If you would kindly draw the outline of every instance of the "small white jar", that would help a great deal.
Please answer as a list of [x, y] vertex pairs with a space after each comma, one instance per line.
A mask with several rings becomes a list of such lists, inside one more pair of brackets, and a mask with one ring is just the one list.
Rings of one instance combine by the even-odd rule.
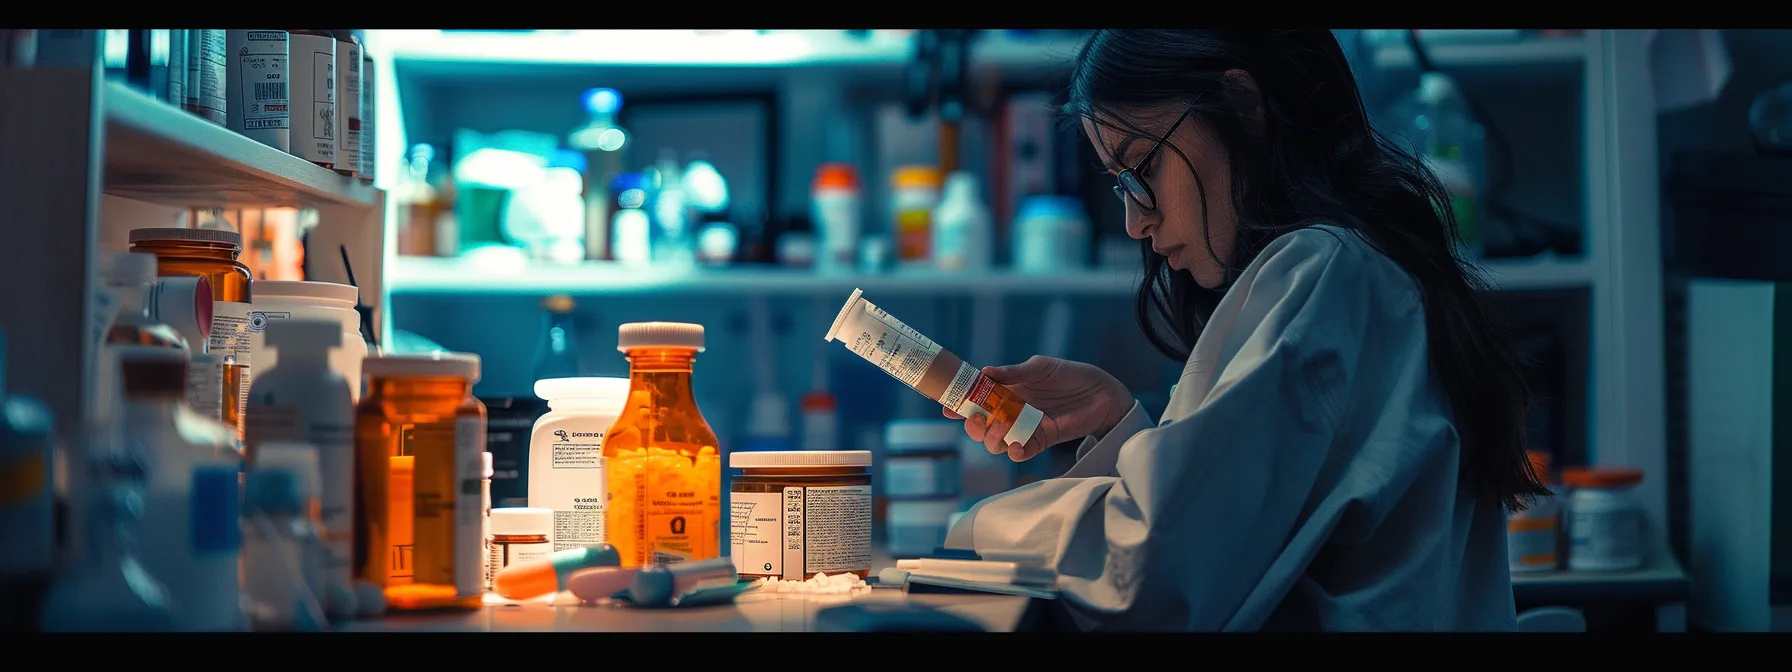
[[607, 541], [605, 514], [608, 491], [602, 440], [623, 409], [628, 396], [629, 378], [574, 377], [537, 380], [534, 386], [535, 394], [548, 402], [549, 411], [535, 422], [529, 449], [528, 499], [530, 507], [550, 509], [556, 550], [584, 547]]
[[1634, 493], [1635, 486], [1643, 479], [1642, 470], [1626, 467], [1564, 469], [1563, 483], [1573, 490], [1569, 500], [1569, 569], [1576, 571], [1621, 571], [1639, 569], [1646, 560], [1645, 521], [1643, 510]]
[[548, 559], [553, 551], [553, 510], [530, 507], [512, 507], [492, 509], [489, 523], [490, 529], [486, 541], [488, 549], [487, 575], [494, 576], [510, 565]]

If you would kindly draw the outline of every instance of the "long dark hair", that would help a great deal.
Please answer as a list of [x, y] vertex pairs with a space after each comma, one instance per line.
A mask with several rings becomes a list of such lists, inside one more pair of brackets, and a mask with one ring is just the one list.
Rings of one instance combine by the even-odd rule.
[[[1079, 125], [1085, 119], [1144, 137], [1154, 137], [1129, 120], [1146, 110], [1186, 109], [1222, 143], [1231, 158], [1231, 194], [1239, 219], [1231, 258], [1218, 260], [1227, 268], [1226, 282], [1216, 290], [1202, 289], [1188, 273], [1176, 273], [1144, 241], [1144, 277], [1135, 299], [1135, 313], [1151, 344], [1168, 356], [1184, 361], [1228, 286], [1270, 241], [1285, 233], [1317, 223], [1331, 223], [1354, 231], [1416, 279], [1424, 301], [1431, 366], [1446, 391], [1461, 443], [1462, 483], [1487, 501], [1520, 511], [1536, 496], [1549, 493], [1528, 461], [1525, 416], [1532, 398], [1512, 343], [1476, 293], [1489, 288], [1478, 267], [1458, 256], [1454, 243], [1458, 229], [1447, 192], [1424, 163], [1372, 127], [1343, 51], [1330, 30], [1099, 30], [1084, 44], [1073, 64], [1065, 122]], [[1233, 69], [1250, 74], [1249, 83], [1225, 74]]]

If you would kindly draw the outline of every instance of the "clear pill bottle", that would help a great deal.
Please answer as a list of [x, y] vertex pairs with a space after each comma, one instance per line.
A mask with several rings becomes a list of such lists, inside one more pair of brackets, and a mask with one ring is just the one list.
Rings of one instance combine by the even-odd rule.
[[1645, 562], [1645, 521], [1642, 509], [1635, 496], [1635, 486], [1642, 481], [1643, 471], [1630, 467], [1567, 468], [1563, 474], [1563, 483], [1572, 490], [1569, 501], [1569, 569], [1576, 571], [1620, 571], [1640, 568]]
[[868, 578], [871, 567], [870, 547], [872, 528], [872, 456], [870, 451], [767, 451], [731, 453], [729, 467], [742, 471], [731, 479], [731, 556], [742, 578], [774, 578], [800, 581], [824, 572], [828, 574], [851, 573]]

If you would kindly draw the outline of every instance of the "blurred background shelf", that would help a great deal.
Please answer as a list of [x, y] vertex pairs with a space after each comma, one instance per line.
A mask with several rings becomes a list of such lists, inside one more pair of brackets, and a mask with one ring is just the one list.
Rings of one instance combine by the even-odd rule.
[[[828, 31], [557, 30], [490, 32], [423, 30], [384, 30], [379, 40], [403, 78], [420, 82], [470, 81], [496, 75], [508, 78], [551, 79], [603, 72], [610, 87], [631, 91], [740, 89], [783, 81], [792, 76], [850, 72], [851, 79], [897, 82], [915, 54], [912, 30]], [[971, 67], [1001, 71], [1005, 78], [1037, 78], [1063, 69], [1080, 46], [1081, 36], [1071, 31], [1042, 31], [1037, 34], [1012, 35], [1015, 31], [982, 31], [971, 44]]]
[[[1419, 39], [1433, 65], [1447, 71], [1504, 71], [1527, 76], [1544, 75], [1578, 75], [1583, 68], [1587, 46], [1582, 35], [1538, 36], [1511, 31], [1493, 30], [1483, 31], [1465, 30], [1461, 31], [1420, 31]], [[1380, 33], [1372, 36], [1378, 44], [1373, 53], [1373, 66], [1383, 69], [1409, 69], [1418, 66], [1413, 52], [1400, 31], [1364, 31]]]
[[389, 274], [393, 294], [537, 295], [562, 294], [593, 296], [618, 296], [674, 293], [716, 295], [844, 295], [859, 287], [878, 296], [1061, 295], [1128, 297], [1139, 280], [1136, 272], [1091, 270], [1038, 275], [999, 271], [952, 274], [931, 271], [826, 275], [810, 270], [769, 267], [671, 268], [662, 266], [634, 267], [595, 262], [562, 266], [509, 266], [452, 259], [398, 257]]
[[[258, 207], [292, 207], [334, 204], [371, 207], [376, 188], [356, 178], [339, 174], [195, 116], [121, 83], [108, 81], [103, 88], [106, 134], [104, 193], [116, 196], [175, 206]], [[39, 75], [43, 72], [23, 71], [18, 75]]]
[[1499, 290], [1512, 291], [1570, 289], [1590, 287], [1594, 283], [1595, 273], [1592, 264], [1583, 258], [1541, 255], [1529, 258], [1500, 258], [1484, 260], [1480, 263], [1487, 279]]

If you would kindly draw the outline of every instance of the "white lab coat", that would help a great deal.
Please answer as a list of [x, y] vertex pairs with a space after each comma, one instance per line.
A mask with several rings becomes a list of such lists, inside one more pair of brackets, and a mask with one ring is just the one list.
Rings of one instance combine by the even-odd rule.
[[1049, 558], [1060, 574], [1059, 588], [1074, 621], [1084, 629], [1200, 631], [1278, 629], [1371, 630], [1514, 630], [1515, 616], [1507, 558], [1503, 507], [1483, 504], [1458, 484], [1459, 442], [1443, 392], [1429, 369], [1423, 308], [1416, 283], [1397, 265], [1347, 229], [1318, 225], [1273, 240], [1227, 292], [1188, 360], [1159, 424], [1137, 404], [1106, 437], [1085, 439], [1068, 473], [991, 497], [974, 506], [948, 533], [950, 548], [1031, 553]]

